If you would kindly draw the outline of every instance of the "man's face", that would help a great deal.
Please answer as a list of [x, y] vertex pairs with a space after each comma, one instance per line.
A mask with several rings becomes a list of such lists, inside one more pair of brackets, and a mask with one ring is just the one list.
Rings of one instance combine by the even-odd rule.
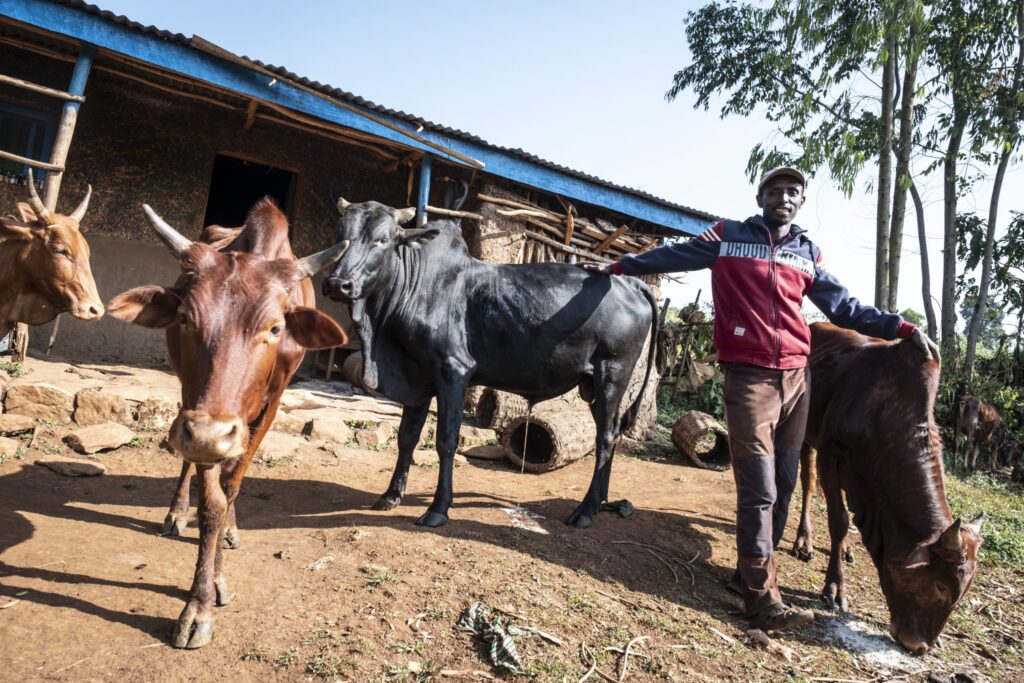
[[792, 223], [806, 199], [803, 184], [796, 178], [789, 176], [778, 176], [768, 181], [761, 189], [756, 196], [757, 204], [763, 211], [763, 216], [768, 226], [777, 227]]

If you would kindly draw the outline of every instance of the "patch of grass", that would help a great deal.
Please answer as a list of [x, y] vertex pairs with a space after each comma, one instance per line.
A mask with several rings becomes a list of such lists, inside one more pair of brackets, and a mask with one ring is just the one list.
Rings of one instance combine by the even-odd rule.
[[982, 561], [1010, 568], [1024, 566], [1024, 516], [1020, 512], [1024, 505], [1024, 489], [1003, 479], [986, 474], [977, 473], [964, 477], [952, 475], [946, 477], [947, 493], [952, 514], [967, 522], [983, 510], [986, 516], [982, 529], [983, 542], [980, 555]]
[[649, 628], [658, 630], [673, 635], [680, 635], [683, 631], [683, 626], [678, 622], [661, 614], [654, 613], [645, 609], [635, 608], [630, 611], [638, 623]]
[[0, 370], [6, 373], [12, 378], [16, 378], [21, 377], [24, 373], [24, 367], [19, 363], [0, 361]]
[[262, 645], [260, 645], [248, 651], [241, 656], [241, 661], [264, 662], [269, 661], [269, 647]]
[[566, 602], [570, 609], [588, 614], [593, 612], [596, 608], [597, 604], [592, 595], [588, 593], [574, 594], [570, 595]]
[[14, 457], [18, 460], [23, 460], [29, 449], [25, 446], [19, 446], [16, 450]]
[[288, 648], [283, 652], [274, 660], [273, 664], [276, 669], [284, 669], [286, 670], [296, 663], [298, 656], [298, 648], [293, 646]]
[[376, 564], [367, 564], [360, 569], [367, 577], [366, 586], [376, 588], [389, 583], [393, 583], [397, 582], [398, 578], [390, 569], [385, 566]]
[[294, 462], [296, 458], [293, 453], [288, 455], [280, 456], [266, 456], [262, 457], [260, 462], [269, 469], [272, 469], [283, 464]]
[[394, 652], [401, 654], [413, 654], [420, 657], [424, 656], [426, 644], [424, 640], [415, 638], [408, 638], [394, 645]]

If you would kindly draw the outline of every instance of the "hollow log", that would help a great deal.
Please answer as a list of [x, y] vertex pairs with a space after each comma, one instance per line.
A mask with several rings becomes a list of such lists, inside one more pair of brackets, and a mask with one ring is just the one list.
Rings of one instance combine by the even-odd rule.
[[345, 379], [355, 387], [362, 387], [363, 358], [361, 352], [355, 352], [348, 355], [342, 363], [342, 374]]
[[672, 430], [671, 440], [678, 450], [683, 454], [697, 467], [704, 469], [723, 470], [729, 467], [731, 460], [729, 450], [727, 430], [711, 416], [699, 411], [690, 411], [681, 415]]
[[500, 431], [515, 418], [526, 414], [529, 404], [526, 399], [517, 395], [488, 388], [484, 388], [476, 405], [476, 419], [479, 427], [492, 429]]
[[589, 409], [567, 409], [567, 402], [556, 401], [539, 404], [529, 416], [523, 415], [514, 418], [503, 431], [501, 442], [507, 458], [517, 467], [533, 473], [542, 473], [556, 469], [592, 453], [595, 448], [594, 425]]

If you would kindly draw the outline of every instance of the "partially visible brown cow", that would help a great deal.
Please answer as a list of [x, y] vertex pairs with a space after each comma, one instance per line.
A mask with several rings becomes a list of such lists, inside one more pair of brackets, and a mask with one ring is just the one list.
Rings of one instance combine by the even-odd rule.
[[4, 337], [17, 323], [40, 325], [50, 321], [63, 312], [69, 312], [77, 318], [90, 321], [101, 318], [104, 311], [90, 268], [90, 250], [79, 226], [88, 208], [91, 192], [91, 185], [79, 206], [67, 216], [46, 210], [37, 194], [31, 172], [28, 173], [29, 202], [17, 204], [18, 216], [0, 217], [0, 338]]
[[307, 350], [343, 345], [347, 338], [336, 322], [313, 308], [314, 294], [309, 278], [338, 259], [347, 247], [346, 242], [297, 262], [289, 246], [287, 218], [267, 199], [253, 207], [242, 230], [207, 229], [206, 238], [219, 244], [190, 243], [144, 204], [145, 212], [155, 232], [181, 262], [182, 274], [173, 287], [143, 286], [117, 296], [108, 305], [109, 314], [121, 320], [152, 328], [166, 328], [169, 360], [182, 385], [182, 407], [171, 427], [168, 442], [186, 461], [181, 476], [186, 497], [191, 466], [198, 474], [200, 544], [196, 572], [188, 600], [175, 628], [173, 643], [176, 647], [198, 648], [210, 642], [213, 631], [212, 606], [228, 604], [230, 596], [222, 570], [220, 536], [227, 523], [233, 526], [233, 506], [248, 465], [276, 414], [282, 394]]
[[955, 605], [967, 591], [974, 579], [982, 516], [967, 524], [952, 518], [945, 495], [941, 441], [933, 414], [940, 373], [939, 362], [924, 360], [919, 350], [906, 344], [880, 341], [823, 322], [811, 325], [811, 402], [803, 461], [803, 513], [797, 539], [797, 550], [812, 548], [812, 531], [809, 515], [812, 481], [811, 447], [817, 450], [817, 467], [827, 503], [831, 549], [822, 599], [845, 612], [848, 606], [841, 559], [849, 526], [848, 507], [877, 570], [890, 613], [890, 632], [896, 641], [918, 655], [933, 647]]
[[1002, 419], [997, 409], [979, 398], [971, 395], [965, 395], [959, 400], [954, 437], [954, 452], [953, 465], [956, 466], [959, 454], [960, 436], [966, 437], [964, 460], [964, 469], [975, 470], [981, 445], [985, 445], [990, 454], [990, 469], [996, 469], [999, 465], [999, 457], [1005, 434]]

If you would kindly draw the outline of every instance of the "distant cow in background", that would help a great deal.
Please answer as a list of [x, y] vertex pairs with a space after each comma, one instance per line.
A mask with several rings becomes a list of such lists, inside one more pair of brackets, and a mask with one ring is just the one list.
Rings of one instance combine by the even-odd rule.
[[803, 515], [797, 537], [798, 547], [812, 547], [809, 503], [812, 493], [811, 448], [817, 449], [817, 467], [827, 503], [831, 550], [822, 598], [842, 611], [848, 608], [842, 554], [849, 527], [848, 506], [877, 571], [890, 613], [890, 634], [905, 648], [920, 655], [933, 647], [953, 608], [970, 587], [975, 574], [982, 516], [967, 524], [952, 518], [945, 495], [941, 441], [933, 415], [940, 374], [939, 362], [922, 358], [921, 351], [901, 342], [892, 343], [871, 338], [824, 323], [811, 324], [812, 338], [810, 360], [812, 384], [804, 461]]
[[975, 396], [965, 395], [960, 399], [957, 411], [954, 438], [954, 451], [953, 466], [957, 466], [961, 436], [966, 438], [964, 458], [964, 467], [968, 470], [974, 470], [977, 464], [977, 460], [982, 444], [988, 449], [990, 456], [990, 469], [997, 469], [1001, 450], [1005, 438], [1004, 427], [1000, 414], [996, 408]]
[[48, 211], [38, 196], [31, 171], [28, 175], [29, 202], [17, 204], [18, 214], [0, 217], [0, 340], [18, 323], [34, 326], [47, 323], [64, 311], [79, 319], [89, 321], [101, 319], [104, 311], [90, 268], [90, 249], [82, 233], [81, 223], [89, 206], [91, 185], [77, 208], [70, 214], [64, 215]]
[[566, 522], [581, 528], [589, 526], [608, 496], [611, 463], [618, 437], [635, 422], [644, 391], [623, 412], [619, 410], [648, 334], [651, 340], [644, 387], [655, 361], [658, 308], [650, 289], [638, 278], [598, 276], [569, 264], [495, 265], [471, 258], [458, 223], [448, 220], [434, 221], [419, 229], [404, 230], [401, 225], [414, 217], [415, 209], [398, 210], [373, 202], [350, 204], [342, 198], [336, 237], [352, 245], [323, 284], [324, 295], [348, 303], [363, 346], [363, 385], [404, 405], [398, 438], [399, 456], [390, 486], [374, 507], [387, 510], [401, 504], [411, 461], [434, 395], [438, 402], [436, 445], [441, 464], [434, 500], [416, 524], [435, 527], [446, 523], [453, 496], [452, 475], [467, 388], [480, 385], [516, 393], [535, 403], [575, 390], [589, 403], [596, 427], [595, 471], [587, 495]]
[[231, 597], [222, 569], [220, 539], [223, 531], [231, 543], [237, 543], [234, 503], [249, 464], [275, 416], [282, 394], [307, 350], [343, 345], [348, 339], [336, 322], [315, 309], [310, 277], [335, 261], [346, 249], [345, 243], [298, 261], [289, 246], [287, 219], [268, 198], [252, 208], [242, 229], [206, 228], [207, 243], [192, 243], [144, 205], [151, 227], [180, 262], [182, 273], [173, 287], [142, 286], [118, 295], [108, 304], [111, 317], [150, 328], [166, 329], [169, 362], [182, 384], [181, 408], [170, 429], [167, 442], [185, 461], [168, 521], [171, 527], [183, 528], [188, 509], [188, 488], [193, 466], [198, 474], [200, 544], [195, 576], [187, 603], [177, 622], [172, 641], [175, 647], [199, 648], [211, 641], [213, 630], [212, 606], [228, 604]]

